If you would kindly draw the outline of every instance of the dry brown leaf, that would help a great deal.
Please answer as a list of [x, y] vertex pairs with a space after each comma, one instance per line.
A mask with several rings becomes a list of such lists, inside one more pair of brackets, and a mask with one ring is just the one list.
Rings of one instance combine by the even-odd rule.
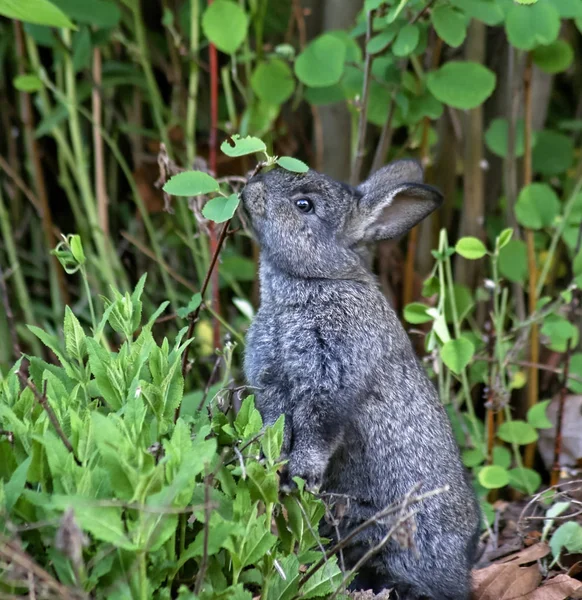
[[582, 582], [572, 578], [565, 574], [561, 574], [547, 581], [541, 586], [528, 595], [520, 597], [515, 600], [565, 600], [568, 598], [582, 598]]
[[473, 572], [473, 600], [516, 600], [525, 598], [538, 588], [542, 578], [538, 565], [522, 566], [536, 561], [548, 554], [550, 548], [545, 544], [537, 544], [517, 553], [503, 558], [487, 567]]

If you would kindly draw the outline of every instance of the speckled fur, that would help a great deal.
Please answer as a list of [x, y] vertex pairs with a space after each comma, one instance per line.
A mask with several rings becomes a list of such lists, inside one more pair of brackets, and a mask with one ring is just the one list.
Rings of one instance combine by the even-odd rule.
[[[422, 183], [422, 171], [415, 161], [399, 161], [383, 168], [355, 189], [313, 171], [298, 176], [278, 168], [250, 181], [242, 195], [261, 248], [261, 305], [248, 334], [245, 370], [249, 384], [255, 389], [257, 405], [266, 423], [272, 423], [284, 412], [286, 419], [284, 451], [289, 458], [287, 478], [299, 475], [312, 487], [354, 498], [342, 523], [342, 534], [420, 485], [420, 494], [448, 484], [449, 491], [423, 501], [415, 517], [414, 548], [405, 548], [392, 541], [366, 566], [360, 577], [361, 585], [379, 590], [393, 585], [401, 599], [431, 598], [437, 600], [468, 600], [471, 568], [476, 550], [479, 514], [475, 496], [465, 474], [446, 413], [393, 309], [379, 290], [369, 268], [368, 242], [400, 236], [441, 204], [441, 194]], [[388, 527], [379, 525], [360, 538], [345, 552], [350, 565], [384, 536]], [[300, 213], [293, 201], [300, 197], [310, 197], [316, 209], [312, 214]]]

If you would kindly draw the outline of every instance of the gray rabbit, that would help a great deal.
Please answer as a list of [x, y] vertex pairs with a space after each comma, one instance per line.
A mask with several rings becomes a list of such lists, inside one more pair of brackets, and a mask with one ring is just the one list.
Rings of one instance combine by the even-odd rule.
[[[301, 175], [278, 168], [252, 178], [241, 196], [261, 248], [260, 271], [261, 305], [248, 334], [245, 369], [249, 384], [255, 389], [256, 403], [266, 424], [272, 424], [283, 412], [286, 425], [283, 452], [289, 458], [287, 480], [300, 475], [308, 487], [351, 498], [341, 527], [342, 537], [354, 527], [412, 491], [423, 493], [448, 485], [449, 491], [429, 497], [417, 505], [411, 528], [413, 543], [408, 549], [392, 539], [359, 573], [355, 588], [396, 589], [399, 598], [467, 600], [470, 595], [470, 570], [475, 559], [479, 528], [478, 502], [465, 473], [446, 413], [393, 309], [379, 290], [370, 268], [369, 243], [400, 236], [437, 208], [443, 200], [438, 191], [423, 183], [422, 169], [416, 161], [405, 160], [386, 165], [355, 189], [311, 170]], [[385, 536], [389, 525], [378, 524], [355, 539], [344, 555], [349, 567]]]

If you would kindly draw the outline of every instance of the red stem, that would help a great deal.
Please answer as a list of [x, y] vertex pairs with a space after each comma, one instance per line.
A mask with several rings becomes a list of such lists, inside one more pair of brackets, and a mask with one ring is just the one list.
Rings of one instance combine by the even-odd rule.
[[[218, 118], [218, 59], [216, 47], [210, 43], [209, 50], [210, 80], [210, 116], [211, 118], [209, 140], [209, 168], [216, 176], [217, 172], [217, 140]], [[220, 313], [219, 270], [215, 268], [212, 272], [212, 306], [213, 310], [216, 314]], [[214, 223], [209, 222], [210, 252], [212, 256], [216, 253], [218, 242]], [[220, 333], [220, 323], [215, 319], [213, 325], [213, 342], [215, 348], [220, 348], [221, 344]], [[208, 5], [211, 5], [213, 0], [208, 0]]]

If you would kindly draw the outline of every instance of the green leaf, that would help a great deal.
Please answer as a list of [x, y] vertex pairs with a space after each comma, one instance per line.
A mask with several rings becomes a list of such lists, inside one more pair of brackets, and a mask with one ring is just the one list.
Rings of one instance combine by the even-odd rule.
[[221, 144], [221, 151], [226, 155], [230, 157], [237, 157], [251, 154], [259, 152], [266, 152], [266, 146], [262, 140], [256, 137], [248, 136], [242, 138], [239, 134], [235, 134]]
[[506, 448], [502, 446], [494, 446], [492, 453], [493, 464], [500, 467], [508, 469], [511, 464], [511, 455], [510, 451]]
[[47, 0], [0, 0], [0, 15], [25, 22], [54, 27], [59, 27], [75, 29], [74, 25], [64, 13], [51, 2]]
[[[485, 142], [488, 149], [499, 157], [504, 158], [508, 155], [508, 123], [506, 119], [502, 118], [492, 120], [485, 134]], [[524, 153], [524, 123], [523, 119], [519, 119], [516, 123], [513, 153], [514, 157], [521, 157]], [[532, 136], [532, 147], [534, 146], [537, 138], [535, 132]]]
[[538, 435], [535, 429], [529, 424], [521, 420], [511, 420], [503, 423], [499, 428], [497, 434], [500, 439], [509, 443], [514, 443], [520, 445], [525, 445], [537, 441]]
[[457, 374], [460, 374], [469, 363], [475, 351], [475, 348], [472, 342], [465, 338], [461, 338], [449, 341], [444, 344], [441, 350], [441, 357], [446, 366], [452, 371]]
[[536, 493], [542, 482], [541, 476], [535, 471], [529, 468], [520, 467], [509, 470], [510, 485], [514, 488], [523, 493], [530, 495]]
[[299, 570], [299, 560], [295, 554], [291, 554], [279, 560], [280, 568], [286, 576], [284, 577], [276, 570], [271, 578], [271, 582], [267, 589], [268, 589], [266, 600], [291, 600], [297, 594], [300, 573]]
[[302, 161], [292, 157], [288, 157], [284, 156], [277, 159], [277, 164], [283, 168], [289, 171], [297, 173], [305, 173], [309, 171], [309, 167]]
[[499, 466], [493, 465], [488, 465], [479, 470], [478, 477], [479, 484], [488, 489], [497, 489], [506, 486], [510, 480], [509, 474], [507, 470]]
[[26, 484], [28, 471], [32, 460], [32, 456], [30, 456], [18, 466], [10, 478], [10, 480], [5, 483], [4, 490], [4, 507], [8, 515], [24, 491]]
[[527, 415], [527, 420], [529, 424], [537, 429], [547, 429], [553, 426], [552, 422], [547, 418], [547, 408], [551, 401], [549, 400], [545, 400], [537, 403], [528, 410]]
[[550, 349], [559, 352], [565, 352], [570, 339], [573, 347], [575, 347], [579, 336], [579, 330], [575, 325], [569, 322], [567, 318], [557, 314], [550, 314], [545, 317], [540, 332], [542, 336], [549, 338], [549, 340], [546, 344]]
[[560, 15], [551, 3], [542, 1], [531, 5], [512, 4], [507, 14], [505, 26], [508, 39], [511, 44], [520, 50], [531, 50], [542, 44], [550, 44], [557, 39], [560, 27]]
[[466, 259], [475, 260], [481, 258], [487, 254], [487, 250], [484, 244], [478, 238], [472, 237], [462, 237], [457, 243], [455, 247], [456, 252]]
[[482, 104], [492, 93], [495, 88], [496, 76], [492, 71], [480, 64], [468, 61], [449, 61], [437, 70], [429, 73], [427, 79], [427, 85], [429, 90], [438, 100], [455, 108], [464, 109], [474, 108]]
[[219, 191], [219, 185], [217, 181], [205, 172], [199, 171], [186, 171], [173, 176], [170, 180], [166, 182], [162, 189], [167, 193], [176, 196], [196, 196]]
[[67, 353], [81, 363], [87, 354], [86, 341], [86, 336], [77, 318], [73, 313], [69, 306], [65, 306], [64, 332], [65, 340], [65, 346]]
[[462, 451], [462, 459], [463, 463], [466, 467], [471, 468], [475, 467], [479, 465], [484, 461], [486, 457], [480, 449], [467, 449]]
[[404, 319], [408, 322], [414, 324], [419, 324], [429, 322], [433, 320], [433, 317], [426, 313], [430, 307], [422, 303], [415, 302], [409, 304], [405, 306], [403, 313]]
[[512, 228], [507, 228], [502, 231], [496, 238], [496, 247], [499, 251], [506, 246], [510, 242], [514, 232]]
[[527, 280], [528, 275], [527, 248], [525, 242], [521, 240], [513, 239], [508, 242], [499, 252], [499, 257], [498, 262], [500, 275], [512, 282], [521, 283]]
[[561, 72], [567, 70], [573, 62], [574, 58], [574, 53], [570, 44], [562, 40], [557, 40], [551, 44], [543, 46], [539, 46], [533, 50], [532, 55], [534, 63], [544, 72], [552, 74]]
[[582, 18], [582, 3], [578, 0], [551, 0], [551, 2], [558, 12], [561, 18], [565, 19], [569, 19]]
[[261, 440], [261, 446], [266, 457], [270, 464], [274, 464], [280, 456], [283, 442], [284, 428], [284, 415], [281, 415], [273, 425], [266, 427], [265, 433]]
[[302, 594], [302, 598], [306, 599], [327, 596], [336, 590], [338, 586], [342, 581], [343, 575], [337, 563], [337, 557], [333, 556], [322, 568], [315, 572], [313, 576], [301, 587]]
[[236, 3], [230, 0], [215, 0], [205, 11], [202, 18], [202, 29], [207, 38], [220, 50], [228, 54], [233, 54], [243, 42], [246, 36], [248, 27], [249, 20], [247, 15], [243, 9]]
[[408, 24], [403, 27], [399, 31], [392, 48], [392, 51], [395, 56], [402, 57], [407, 56], [414, 52], [419, 43], [420, 35], [418, 27], [413, 24]]
[[542, 183], [533, 183], [521, 189], [515, 208], [515, 212], [518, 222], [524, 227], [536, 230], [551, 226], [560, 211], [560, 202], [557, 196], [553, 190], [548, 184]]
[[459, 47], [463, 42], [467, 34], [467, 19], [461, 12], [452, 6], [440, 4], [431, 12], [431, 20], [438, 36], [450, 46], [455, 47]]
[[452, 5], [462, 10], [468, 16], [480, 21], [490, 26], [498, 25], [504, 21], [504, 14], [498, 1], [492, 0], [451, 0]]
[[325, 33], [314, 40], [300, 53], [295, 62], [295, 73], [298, 79], [304, 84], [314, 88], [319, 87], [326, 87], [338, 83], [342, 75], [346, 53], [346, 45], [337, 37], [331, 34]]
[[79, 23], [95, 27], [108, 28], [112, 28], [118, 25], [121, 19], [121, 12], [114, 2], [109, 0], [92, 0], [89, 2], [80, 2], [77, 0], [51, 0], [70, 18]]
[[238, 194], [232, 194], [227, 197], [219, 196], [208, 201], [204, 206], [201, 213], [208, 219], [217, 223], [225, 222], [233, 217], [239, 204], [240, 200]]
[[256, 95], [263, 101], [272, 104], [282, 104], [291, 97], [295, 88], [295, 81], [291, 70], [287, 63], [279, 59], [274, 59], [259, 64], [255, 70], [251, 78], [251, 86]]
[[380, 33], [371, 38], [366, 47], [366, 49], [369, 54], [377, 54], [381, 52], [392, 42], [396, 35], [397, 29], [390, 27], [385, 29]]
[[77, 263], [81, 265], [85, 263], [86, 259], [82, 243], [80, 236], [75, 234], [76, 235], [71, 235], [69, 242], [72, 254]]
[[532, 152], [532, 164], [535, 171], [547, 176], [557, 175], [563, 173], [571, 166], [574, 159], [574, 144], [570, 136], [557, 132], [548, 130], [538, 132], [535, 146]]
[[24, 74], [18, 76], [14, 78], [13, 83], [14, 87], [20, 91], [27, 92], [35, 92], [43, 88], [42, 82], [38, 76], [34, 74]]
[[[578, 394], [582, 394], [582, 353], [574, 353], [571, 358], [570, 363], [570, 376], [568, 380], [568, 389], [574, 393]], [[571, 375], [575, 375], [578, 379], [573, 379]]]
[[553, 556], [557, 558], [561, 553], [564, 548], [570, 553], [578, 553], [582, 552], [582, 526], [578, 523], [574, 521], [567, 521], [558, 527], [552, 536], [549, 544], [552, 551]]
[[182, 318], [187, 318], [188, 315], [196, 310], [200, 305], [202, 301], [202, 297], [200, 293], [194, 294], [186, 307], [179, 308], [177, 311], [178, 316]]

